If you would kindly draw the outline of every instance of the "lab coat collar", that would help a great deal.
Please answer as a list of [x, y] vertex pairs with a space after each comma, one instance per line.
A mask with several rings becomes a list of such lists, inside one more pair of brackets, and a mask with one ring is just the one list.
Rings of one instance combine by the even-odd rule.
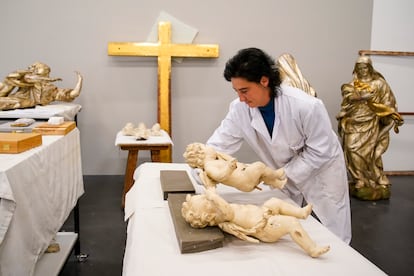
[[[257, 108], [249, 108], [250, 110], [251, 121], [251, 125], [266, 141], [270, 142], [271, 140], [271, 138], [259, 109]], [[275, 129], [273, 129], [273, 134], [275, 133]], [[276, 117], [275, 122], [277, 119]]]

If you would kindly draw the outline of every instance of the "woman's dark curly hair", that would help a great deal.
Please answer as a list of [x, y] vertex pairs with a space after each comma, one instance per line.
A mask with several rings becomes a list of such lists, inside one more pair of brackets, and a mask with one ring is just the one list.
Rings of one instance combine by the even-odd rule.
[[281, 82], [280, 74], [274, 61], [270, 56], [261, 50], [257, 48], [247, 48], [241, 50], [233, 57], [227, 61], [224, 72], [224, 77], [227, 81], [231, 81], [231, 78], [242, 78], [247, 80], [251, 82], [260, 83], [261, 78], [265, 76], [269, 78], [269, 87], [271, 91], [271, 96], [276, 97], [278, 93]]

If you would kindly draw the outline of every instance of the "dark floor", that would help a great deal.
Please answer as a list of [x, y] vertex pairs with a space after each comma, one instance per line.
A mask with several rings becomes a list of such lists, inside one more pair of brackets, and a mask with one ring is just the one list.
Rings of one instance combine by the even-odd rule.
[[[353, 198], [351, 200], [353, 239], [350, 245], [388, 274], [393, 276], [414, 275], [414, 263], [412, 259], [414, 255], [414, 176], [391, 176], [392, 190], [391, 199], [379, 201], [361, 201]], [[122, 265], [126, 236], [126, 224], [123, 219], [123, 212], [120, 207], [123, 182], [123, 176], [84, 176], [85, 193], [81, 198], [79, 203], [80, 213], [80, 228], [81, 252], [89, 255], [85, 262], [79, 263], [72, 254], [59, 276], [75, 275], [80, 276], [116, 276], [122, 274]], [[63, 227], [68, 231], [73, 231], [73, 219], [72, 214]]]
[[[78, 262], [73, 252], [59, 276], [115, 276], [122, 275], [122, 266], [126, 237], [126, 224], [124, 221], [124, 213], [121, 207], [121, 198], [123, 186], [123, 176], [84, 176], [84, 180], [85, 194], [79, 199], [80, 227], [80, 248], [81, 253], [89, 254], [85, 262]], [[67, 231], [74, 231], [74, 219], [72, 213], [62, 228]]]

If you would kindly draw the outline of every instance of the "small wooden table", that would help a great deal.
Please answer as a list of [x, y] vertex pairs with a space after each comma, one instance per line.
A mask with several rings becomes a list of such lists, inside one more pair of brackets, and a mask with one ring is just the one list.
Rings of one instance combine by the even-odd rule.
[[122, 196], [122, 209], [125, 205], [125, 196], [126, 194], [134, 184], [134, 180], [133, 178], [134, 172], [137, 166], [138, 154], [139, 150], [149, 150], [151, 154], [151, 162], [160, 162], [160, 150], [166, 150], [170, 148], [172, 144], [171, 139], [167, 132], [163, 131], [161, 136], [151, 136], [146, 140], [138, 140], [133, 136], [126, 136], [119, 132], [116, 137], [115, 145], [120, 147], [121, 150], [127, 150], [128, 154], [127, 163], [125, 172], [123, 193]]

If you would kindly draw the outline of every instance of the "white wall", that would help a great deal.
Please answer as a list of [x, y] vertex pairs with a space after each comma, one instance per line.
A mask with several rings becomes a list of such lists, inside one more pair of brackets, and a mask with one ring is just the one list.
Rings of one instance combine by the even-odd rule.
[[[124, 174], [127, 154], [114, 146], [115, 134], [128, 122], [143, 122], [149, 125], [155, 123], [157, 115], [157, 63], [155, 58], [131, 57], [108, 57], [106, 44], [110, 41], [145, 41], [159, 13], [163, 10], [200, 31], [193, 43], [212, 43], [220, 45], [220, 57], [214, 60], [187, 58], [181, 64], [173, 63], [171, 88], [172, 96], [172, 128], [174, 144], [173, 162], [183, 162], [182, 154], [187, 144], [196, 141], [205, 142], [226, 113], [229, 101], [236, 97], [229, 84], [221, 77], [226, 60], [241, 48], [253, 46], [262, 48], [275, 56], [287, 51], [295, 56], [304, 74], [317, 91], [319, 96], [326, 104], [335, 130], [341, 98], [340, 93], [341, 84], [349, 81], [358, 50], [369, 48], [370, 44], [373, 1], [350, 0], [346, 1], [320, 0], [307, 1], [297, 0], [261, 0], [257, 1], [215, 0], [206, 1], [184, 0], [156, 0], [148, 1], [126, 0], [73, 0], [69, 1], [47, 0], [1, 0], [0, 5], [0, 78], [17, 69], [22, 69], [36, 61], [43, 61], [52, 67], [51, 76], [63, 78], [60, 87], [73, 87], [76, 79], [73, 71], [78, 70], [85, 76], [82, 94], [75, 100], [83, 106], [78, 118], [81, 136], [83, 174]], [[237, 156], [242, 161], [252, 161], [256, 158], [249, 149], [244, 148]], [[140, 153], [140, 162], [149, 160], [149, 153]]]
[[[414, 52], [414, 21], [412, 13], [414, 10], [414, 1], [410, 0], [396, 0], [392, 1], [382, 0], [374, 0], [371, 45], [371, 50]], [[414, 56], [372, 56], [373, 64], [377, 71], [382, 73], [391, 87], [396, 97], [398, 106], [400, 112], [414, 112]], [[391, 140], [389, 148], [384, 155], [384, 169], [387, 171], [414, 171], [414, 129], [414, 116], [404, 116], [405, 123], [400, 129], [399, 135], [391, 131]]]

